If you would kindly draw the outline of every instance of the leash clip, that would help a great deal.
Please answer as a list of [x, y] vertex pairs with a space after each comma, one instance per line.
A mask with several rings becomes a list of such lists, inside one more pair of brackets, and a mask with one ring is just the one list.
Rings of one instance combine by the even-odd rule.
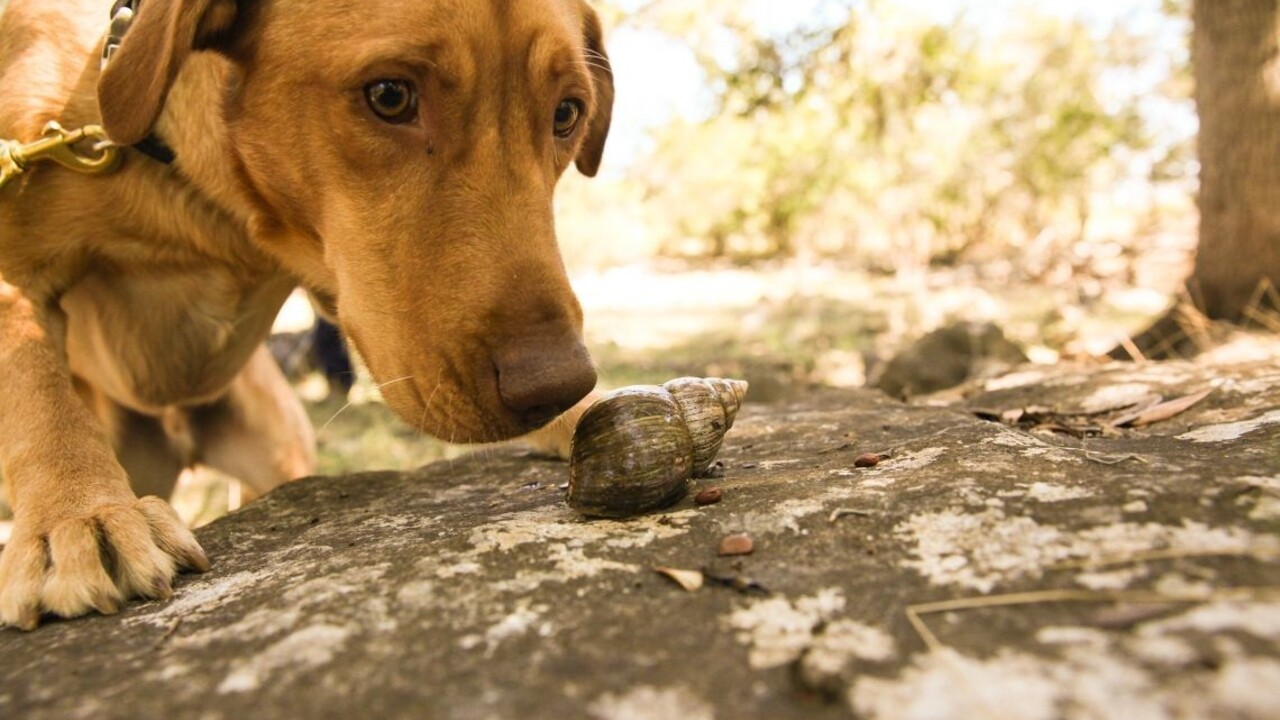
[[[90, 125], [70, 132], [56, 122], [51, 121], [44, 128], [41, 139], [25, 144], [16, 141], [0, 139], [0, 189], [26, 171], [31, 163], [41, 160], [48, 160], [83, 174], [99, 174], [112, 171], [119, 165], [121, 155], [118, 147], [111, 142], [102, 126]], [[84, 153], [76, 147], [82, 143], [91, 143]]]

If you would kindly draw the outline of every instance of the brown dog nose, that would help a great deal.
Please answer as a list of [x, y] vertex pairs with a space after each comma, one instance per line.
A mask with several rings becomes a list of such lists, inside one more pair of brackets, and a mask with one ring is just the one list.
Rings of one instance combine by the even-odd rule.
[[572, 407], [595, 387], [597, 380], [595, 368], [585, 347], [578, 338], [559, 335], [526, 337], [513, 340], [493, 355], [497, 371], [499, 393], [503, 404], [531, 429], [542, 426]]

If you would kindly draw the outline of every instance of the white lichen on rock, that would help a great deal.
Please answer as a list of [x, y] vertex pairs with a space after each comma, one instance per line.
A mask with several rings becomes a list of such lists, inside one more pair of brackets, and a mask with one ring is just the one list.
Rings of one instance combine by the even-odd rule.
[[552, 505], [512, 514], [497, 521], [476, 528], [470, 535], [470, 543], [480, 553], [497, 551], [506, 552], [527, 544], [561, 541], [583, 543], [608, 542], [618, 547], [640, 547], [655, 541], [679, 536], [688, 533], [687, 524], [697, 515], [696, 511], [689, 510], [646, 516], [625, 523], [610, 521], [582, 522], [578, 515], [564, 506]]
[[712, 705], [685, 688], [659, 688], [641, 684], [623, 693], [606, 693], [590, 704], [588, 710], [591, 716], [600, 720], [670, 720], [675, 717], [684, 720], [714, 720], [716, 715]]
[[1091, 497], [1094, 493], [1086, 488], [1061, 485], [1047, 482], [1034, 482], [1027, 490], [1026, 497], [1031, 500], [1044, 503], [1055, 503]]
[[749, 662], [752, 668], [763, 669], [785, 665], [798, 659], [814, 642], [815, 629], [822, 623], [833, 619], [844, 610], [846, 600], [839, 589], [830, 588], [793, 601], [781, 596], [755, 600], [733, 612], [727, 619], [727, 626], [736, 632], [738, 640], [749, 647]]
[[1033, 657], [1007, 650], [986, 661], [967, 658], [951, 650], [943, 650], [920, 657], [895, 680], [868, 676], [857, 681], [850, 690], [848, 700], [858, 717], [904, 720], [939, 720], [949, 718], [1000, 718], [1006, 720], [1052, 720], [1057, 717], [1056, 706], [1057, 687], [1053, 679]]
[[1171, 718], [1232, 717], [1263, 720], [1280, 716], [1280, 694], [1273, 690], [1280, 682], [1280, 661], [1230, 654], [1216, 671], [1204, 668], [1167, 678], [1123, 650], [1123, 642], [1085, 630], [1072, 634], [1060, 629], [1052, 633], [1041, 632], [1038, 636], [1057, 648], [1056, 657], [1044, 657], [1005, 648], [988, 659], [976, 659], [947, 648], [920, 656], [896, 678], [863, 677], [850, 688], [847, 701], [858, 716], [871, 719], [926, 720], [997, 718], [1004, 720], [1049, 720], [1062, 717]]
[[811, 688], [822, 689], [843, 683], [845, 675], [858, 663], [880, 664], [890, 662], [898, 657], [896, 641], [883, 629], [846, 619], [838, 619], [825, 624], [799, 659], [798, 672], [802, 683]]
[[1079, 531], [1068, 531], [1042, 524], [1027, 516], [1008, 517], [1002, 509], [990, 508], [982, 512], [967, 513], [956, 509], [912, 516], [895, 528], [895, 533], [913, 546], [915, 558], [904, 563], [938, 585], [957, 585], [986, 593], [1001, 583], [1039, 575], [1068, 560], [1092, 560], [1121, 558], [1155, 550], [1249, 554], [1267, 542], [1242, 528], [1212, 528], [1200, 523], [1185, 521], [1180, 525], [1117, 523], [1101, 525]]
[[947, 447], [929, 447], [895, 457], [881, 463], [881, 468], [894, 471], [916, 471], [931, 465], [947, 453]]
[[914, 515], [894, 529], [895, 533], [913, 545], [916, 559], [906, 561], [904, 565], [915, 570], [935, 584], [961, 586], [987, 593], [1000, 582], [1028, 575], [1037, 575], [1046, 567], [1069, 557], [1062, 532], [1055, 528], [1041, 525], [1029, 517], [1007, 518], [1001, 509], [988, 509], [982, 512], [968, 513], [956, 510]]
[[330, 663], [356, 631], [355, 627], [317, 623], [292, 633], [260, 652], [246, 659], [235, 663], [232, 670], [218, 686], [217, 691], [221, 693], [251, 692], [264, 684], [278, 680], [276, 674], [294, 677], [311, 672], [324, 665]]

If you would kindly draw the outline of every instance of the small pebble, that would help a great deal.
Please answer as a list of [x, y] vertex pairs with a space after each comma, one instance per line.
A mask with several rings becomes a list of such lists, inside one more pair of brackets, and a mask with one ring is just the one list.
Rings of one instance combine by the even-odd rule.
[[745, 533], [740, 533], [727, 536], [721, 540], [718, 552], [719, 556], [737, 556], [748, 555], [752, 553], [754, 549], [754, 544], [750, 536]]
[[863, 454], [856, 458], [854, 463], [855, 467], [862, 468], [870, 468], [875, 467], [881, 462], [881, 456], [877, 454]]
[[695, 503], [700, 506], [712, 505], [720, 502], [723, 497], [723, 491], [717, 487], [712, 487], [701, 491], [695, 497]]

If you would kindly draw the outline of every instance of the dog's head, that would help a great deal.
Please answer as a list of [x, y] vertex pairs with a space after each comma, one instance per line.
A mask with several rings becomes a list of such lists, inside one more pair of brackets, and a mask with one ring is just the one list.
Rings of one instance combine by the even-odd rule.
[[552, 188], [571, 162], [589, 176], [597, 171], [609, 126], [614, 89], [597, 16], [582, 0], [372, 0], [357, 4], [310, 0], [146, 0], [99, 82], [99, 102], [107, 132], [122, 145], [139, 141], [152, 131], [180, 69], [194, 50], [210, 50], [230, 58], [235, 78], [221, 104], [231, 156], [254, 209], [253, 236], [319, 294], [334, 299], [338, 317], [399, 415], [428, 433], [456, 441], [492, 441], [527, 432], [571, 406], [593, 388], [597, 377], [581, 339], [582, 316], [559, 255], [552, 218]]

